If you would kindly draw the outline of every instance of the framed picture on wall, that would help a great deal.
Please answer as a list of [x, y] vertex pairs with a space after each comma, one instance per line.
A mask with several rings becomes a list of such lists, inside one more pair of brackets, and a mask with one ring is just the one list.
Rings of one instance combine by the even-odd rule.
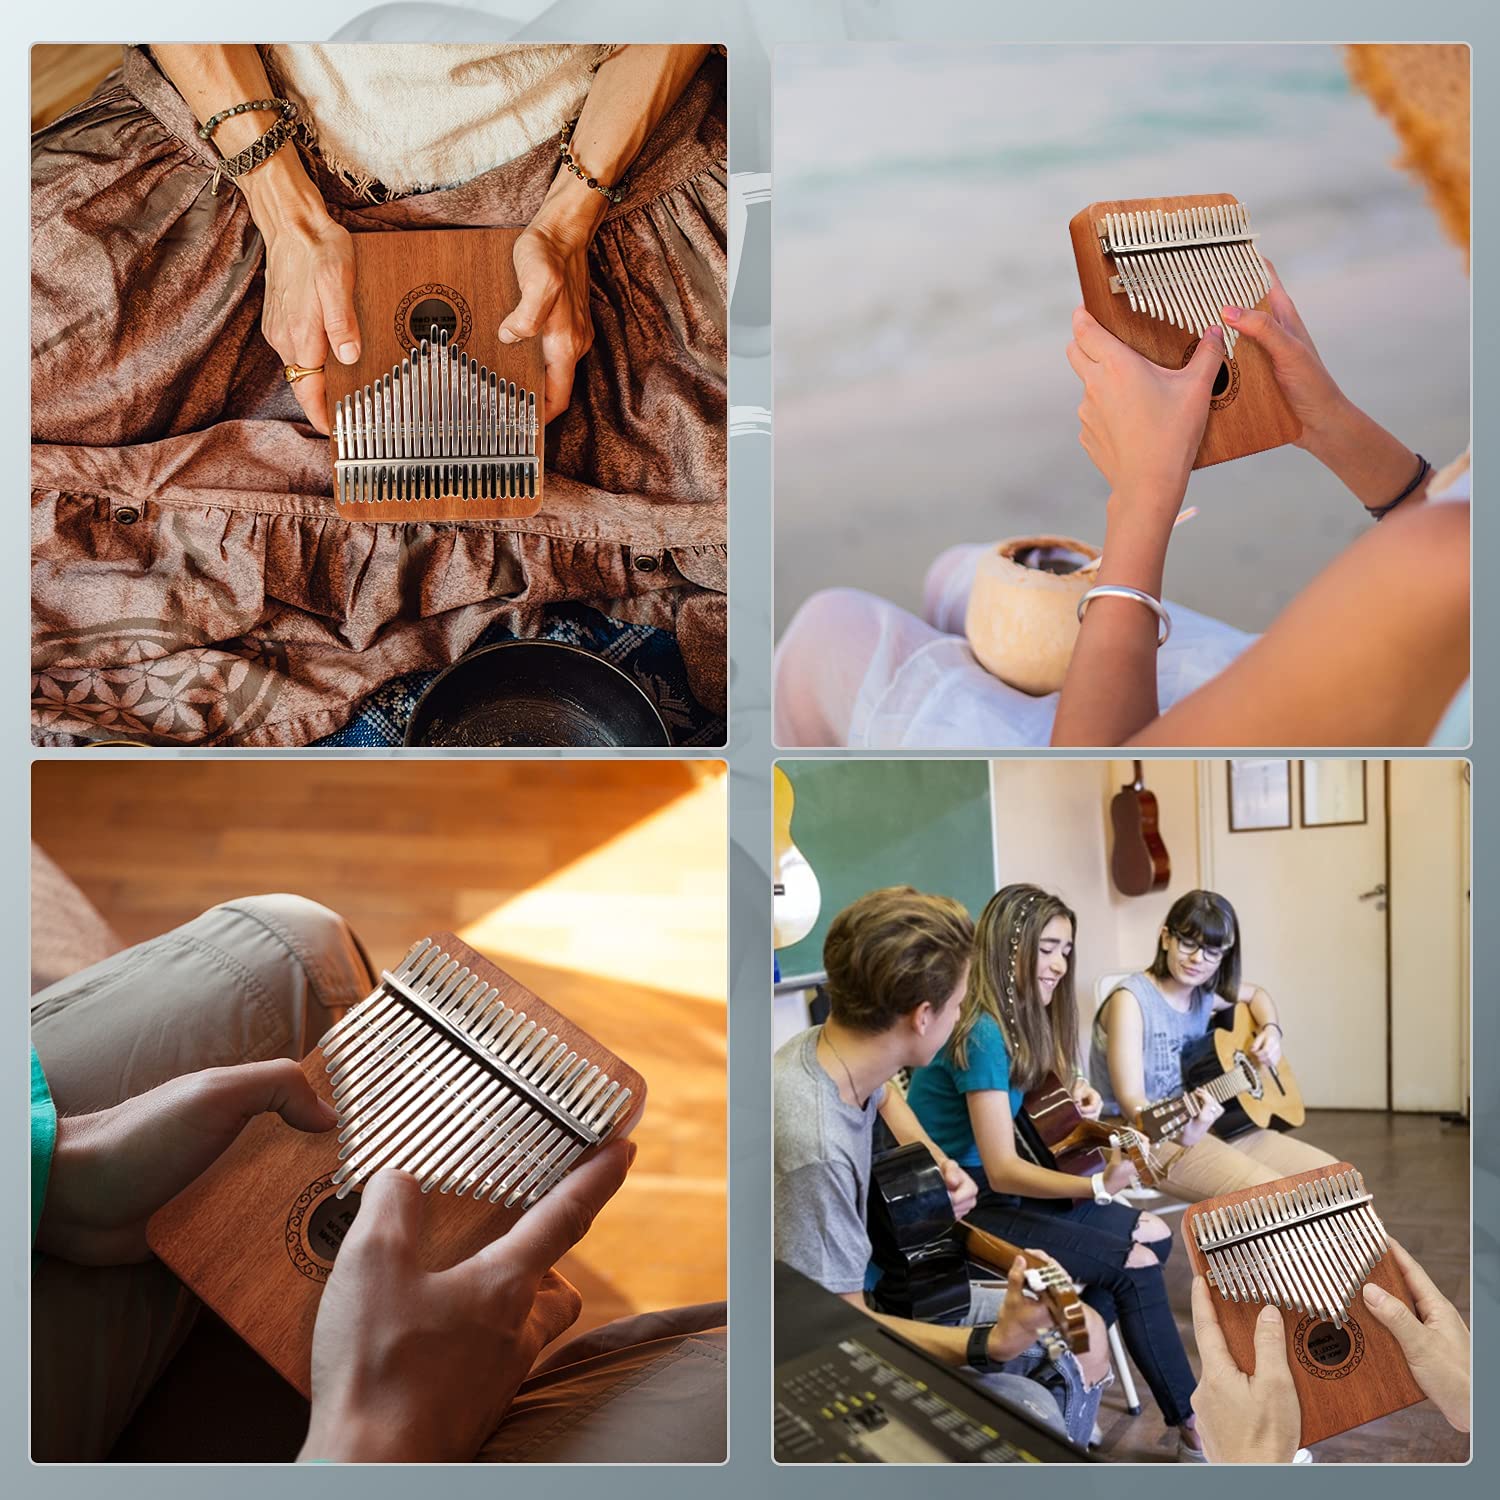
[[1301, 764], [1301, 822], [1304, 827], [1326, 827], [1364, 824], [1367, 820], [1366, 782], [1366, 763], [1362, 760], [1304, 760]]
[[1227, 761], [1229, 820], [1230, 832], [1237, 832], [1290, 829], [1292, 825], [1291, 762], [1286, 760], [1251, 759]]

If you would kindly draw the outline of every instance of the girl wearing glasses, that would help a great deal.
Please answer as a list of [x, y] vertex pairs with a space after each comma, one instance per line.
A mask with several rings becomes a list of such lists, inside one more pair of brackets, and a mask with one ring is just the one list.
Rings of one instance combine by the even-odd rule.
[[[1093, 1027], [1090, 1072], [1104, 1100], [1104, 1112], [1135, 1120], [1146, 1106], [1182, 1093], [1182, 1050], [1208, 1033], [1213, 1014], [1239, 1003], [1248, 1003], [1256, 1027], [1250, 1051], [1259, 1064], [1275, 1068], [1282, 1055], [1282, 1029], [1275, 1004], [1263, 989], [1242, 979], [1239, 924], [1233, 906], [1218, 893], [1194, 889], [1174, 902], [1159, 935], [1156, 955], [1148, 970], [1125, 977], [1098, 1010]], [[1162, 1187], [1184, 1201], [1198, 1201], [1331, 1163], [1336, 1159], [1299, 1138], [1260, 1128], [1224, 1141], [1211, 1133], [1224, 1108], [1201, 1088], [1193, 1093], [1199, 1112], [1174, 1143], [1164, 1141], [1155, 1149], [1166, 1174]]]

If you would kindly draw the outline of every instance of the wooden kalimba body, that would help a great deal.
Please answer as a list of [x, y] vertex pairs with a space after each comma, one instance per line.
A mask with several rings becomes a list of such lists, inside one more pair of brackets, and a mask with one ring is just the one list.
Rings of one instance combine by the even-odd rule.
[[543, 367], [538, 338], [508, 345], [499, 342], [498, 327], [520, 300], [512, 253], [520, 230], [502, 228], [359, 233], [353, 236], [356, 310], [362, 337], [361, 359], [349, 367], [330, 357], [325, 366], [336, 506], [348, 518], [373, 521], [483, 520], [530, 516], [540, 508], [543, 490]]
[[[1229, 194], [1106, 201], [1092, 203], [1069, 223], [1084, 305], [1107, 330], [1156, 364], [1175, 369], [1187, 364], [1207, 328], [1223, 325], [1223, 307], [1261, 308], [1272, 283], [1253, 241], [1247, 209]], [[1193, 467], [1202, 467], [1283, 445], [1298, 438], [1302, 428], [1277, 385], [1269, 358], [1252, 341], [1225, 327], [1226, 358], [1214, 385], [1206, 429]]]
[[1411, 1298], [1389, 1252], [1386, 1232], [1360, 1174], [1345, 1162], [1202, 1202], [1185, 1209], [1184, 1232], [1192, 1268], [1207, 1278], [1225, 1340], [1238, 1366], [1249, 1373], [1255, 1369], [1254, 1330], [1259, 1311], [1269, 1302], [1283, 1309], [1290, 1366], [1302, 1413], [1301, 1443], [1309, 1445], [1424, 1400], [1394, 1339], [1365, 1309], [1361, 1287], [1370, 1280], [1411, 1307]]
[[303, 1063], [304, 1072], [339, 1114], [339, 1130], [322, 1135], [303, 1134], [271, 1114], [256, 1118], [214, 1166], [154, 1216], [148, 1227], [149, 1246], [194, 1292], [304, 1395], [309, 1394], [311, 1339], [318, 1303], [341, 1243], [359, 1208], [359, 1190], [382, 1166], [407, 1170], [431, 1196], [423, 1226], [422, 1260], [434, 1271], [459, 1263], [493, 1240], [588, 1153], [629, 1130], [645, 1103], [645, 1082], [601, 1045], [450, 933], [418, 943], [370, 996], [343, 1016]]

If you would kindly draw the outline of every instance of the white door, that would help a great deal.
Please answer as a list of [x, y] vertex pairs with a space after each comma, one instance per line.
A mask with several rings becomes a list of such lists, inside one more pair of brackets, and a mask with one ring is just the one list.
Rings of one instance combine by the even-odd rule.
[[[1295, 1069], [1309, 1108], [1387, 1109], [1387, 993], [1386, 804], [1383, 761], [1365, 762], [1364, 823], [1304, 827], [1301, 803], [1301, 765], [1290, 762], [1291, 828], [1230, 832], [1227, 762], [1200, 762], [1200, 806], [1205, 809], [1202, 843], [1204, 884], [1227, 898], [1237, 910], [1242, 930], [1243, 978], [1263, 987], [1277, 1004], [1284, 1028], [1286, 1056]], [[1246, 770], [1277, 764], [1250, 762]]]

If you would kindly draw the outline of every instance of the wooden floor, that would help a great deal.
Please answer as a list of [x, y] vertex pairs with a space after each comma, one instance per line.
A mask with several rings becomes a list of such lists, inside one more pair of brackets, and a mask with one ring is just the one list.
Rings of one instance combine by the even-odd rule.
[[120, 45], [38, 44], [31, 48], [31, 129], [37, 130], [89, 96], [100, 81], [121, 63], [122, 49]]
[[727, 867], [725, 779], [713, 762], [130, 761], [101, 759], [38, 764], [33, 776], [33, 835], [130, 944], [167, 930], [217, 902], [250, 893], [291, 890], [333, 907], [348, 919], [377, 967], [390, 965], [424, 932], [454, 929], [632, 1063], [648, 1080], [648, 1107], [635, 1136], [641, 1148], [628, 1185], [561, 1268], [585, 1295], [582, 1330], [627, 1312], [719, 1300], [725, 1296]]
[[[1470, 1318], [1470, 1139], [1468, 1129], [1446, 1125], [1434, 1116], [1312, 1110], [1300, 1134], [1328, 1152], [1357, 1166], [1365, 1177], [1386, 1227], [1419, 1261], [1468, 1322]], [[1425, 1403], [1317, 1445], [1315, 1462], [1463, 1462], [1469, 1457], [1469, 1439], [1453, 1432], [1432, 1405]], [[1139, 1417], [1128, 1416], [1117, 1384], [1106, 1396], [1099, 1420], [1104, 1434], [1102, 1457], [1115, 1462], [1175, 1462], [1175, 1430], [1169, 1442], [1146, 1386], [1137, 1373], [1136, 1383], [1145, 1409]], [[1196, 1372], [1197, 1366], [1189, 1302], [1190, 1272], [1179, 1238], [1165, 1269], [1174, 1314]], [[1167, 1215], [1175, 1231], [1181, 1222], [1179, 1213]]]

